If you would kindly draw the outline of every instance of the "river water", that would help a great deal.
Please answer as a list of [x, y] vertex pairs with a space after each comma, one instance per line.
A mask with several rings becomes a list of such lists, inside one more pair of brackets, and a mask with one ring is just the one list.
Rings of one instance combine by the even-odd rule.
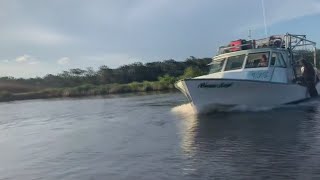
[[164, 94], [132, 95], [76, 99], [64, 99], [19, 101], [0, 104], [0, 179], [140, 179], [247, 179], [320, 179], [320, 100], [309, 102], [299, 105], [255, 112], [240, 110], [232, 112], [218, 112], [207, 115], [195, 115], [184, 97], [179, 93], [166, 93]]

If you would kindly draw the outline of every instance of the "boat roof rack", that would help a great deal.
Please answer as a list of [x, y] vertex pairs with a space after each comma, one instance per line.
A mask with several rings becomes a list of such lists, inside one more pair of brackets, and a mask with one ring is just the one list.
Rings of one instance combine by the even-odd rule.
[[310, 46], [313, 51], [313, 57], [314, 55], [313, 63], [315, 67], [316, 65], [316, 53], [317, 49], [316, 46], [316, 42], [307, 39], [306, 35], [302, 35], [292, 34], [286, 33], [288, 34], [284, 35], [285, 46], [288, 50], [291, 56], [292, 60], [292, 62], [295, 62], [299, 59], [294, 59], [294, 57], [293, 57], [295, 53], [299, 54], [299, 50], [307, 50]]
[[314, 65], [316, 65], [316, 42], [307, 39], [306, 35], [302, 35], [286, 33], [287, 34], [281, 35], [273, 35], [266, 38], [254, 40], [245, 40], [246, 43], [237, 45], [230, 44], [226, 46], [220, 46], [218, 50], [218, 54], [222, 54], [236, 51], [252, 49], [267, 48], [272, 48], [287, 49], [292, 56], [294, 52], [300, 50], [304, 50], [300, 48], [305, 48], [305, 50], [307, 46], [311, 46], [314, 51]]

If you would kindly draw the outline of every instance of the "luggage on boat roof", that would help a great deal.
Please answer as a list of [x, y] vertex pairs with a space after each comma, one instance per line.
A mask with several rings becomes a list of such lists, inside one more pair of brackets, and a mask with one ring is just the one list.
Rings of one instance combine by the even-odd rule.
[[281, 36], [277, 36], [273, 35], [275, 36], [271, 36], [267, 38], [259, 40], [257, 40], [257, 48], [273, 47], [276, 48], [285, 48], [285, 42]]
[[229, 46], [233, 47], [229, 50], [232, 52], [242, 50], [251, 49], [252, 47], [250, 43], [251, 42], [246, 41], [248, 40], [242, 39], [238, 39], [240, 40], [231, 41], [229, 45]]
[[255, 48], [255, 41], [250, 40], [250, 41], [243, 39], [239, 39], [237, 40], [232, 41], [226, 46], [221, 46], [219, 49], [220, 52], [223, 53], [233, 52], [243, 50], [251, 49]]

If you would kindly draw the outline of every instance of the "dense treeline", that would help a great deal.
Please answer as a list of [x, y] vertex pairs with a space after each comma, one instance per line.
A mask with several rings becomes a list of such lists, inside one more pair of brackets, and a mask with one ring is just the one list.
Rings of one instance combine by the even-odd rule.
[[[202, 75], [208, 73], [209, 69], [208, 64], [213, 60], [210, 58], [196, 58], [192, 56], [181, 63], [172, 59], [159, 62], [141, 63], [139, 62], [127, 65], [120, 66], [119, 68], [113, 69], [106, 66], [102, 66], [95, 70], [91, 68], [83, 69], [76, 68], [65, 71], [55, 75], [51, 74], [46, 75], [43, 77], [31, 78], [27, 79], [23, 78], [5, 77], [0, 77], [0, 101], [4, 101], [30, 99], [44, 98], [61, 97], [75, 97], [95, 95], [105, 95], [119, 93], [138, 92], [159, 91], [175, 89], [173, 83], [180, 79]], [[293, 58], [298, 59], [302, 57], [313, 63], [313, 54], [309, 51], [302, 50]], [[317, 62], [319, 62], [320, 56], [320, 51], [318, 50]]]
[[146, 82], [159, 81], [162, 77], [162, 81], [174, 78], [191, 76], [200, 75], [208, 72], [210, 68], [206, 65], [211, 62], [212, 58], [196, 58], [191, 56], [181, 63], [172, 59], [159, 62], [151, 62], [143, 64], [139, 62], [127, 65], [124, 65], [116, 69], [112, 69], [107, 66], [102, 66], [96, 71], [91, 68], [83, 69], [76, 68], [68, 70], [56, 75], [50, 74], [43, 77], [32, 78], [26, 79], [22, 78], [4, 77], [0, 78], [0, 91], [4, 90], [15, 93], [20, 92], [27, 92], [44, 89], [45, 88], [61, 88], [83, 86], [81, 85], [87, 84], [97, 86], [109, 84], [126, 84], [134, 82], [141, 82], [148, 81]]

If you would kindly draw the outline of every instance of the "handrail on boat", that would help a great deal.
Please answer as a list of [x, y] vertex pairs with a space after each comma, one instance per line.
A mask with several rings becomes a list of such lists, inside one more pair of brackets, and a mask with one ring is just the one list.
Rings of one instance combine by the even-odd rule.
[[[288, 50], [290, 55], [293, 56], [293, 52], [296, 48], [301, 47], [303, 47], [312, 46], [314, 51], [314, 67], [317, 64], [316, 59], [317, 54], [316, 53], [317, 48], [316, 47], [316, 42], [307, 39], [306, 35], [304, 35], [285, 33], [287, 34], [281, 35], [275, 35], [265, 38], [255, 40], [251, 40], [247, 41], [247, 43], [234, 46], [232, 45], [223, 46], [219, 47], [218, 52], [218, 54], [222, 54], [231, 52], [235, 51], [231, 49], [237, 49], [242, 50], [253, 49], [269, 47], [270, 48], [277, 48], [284, 49]], [[247, 48], [242, 48], [245, 47]]]

